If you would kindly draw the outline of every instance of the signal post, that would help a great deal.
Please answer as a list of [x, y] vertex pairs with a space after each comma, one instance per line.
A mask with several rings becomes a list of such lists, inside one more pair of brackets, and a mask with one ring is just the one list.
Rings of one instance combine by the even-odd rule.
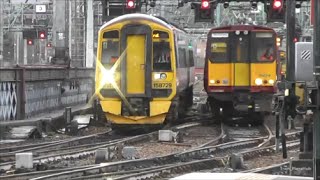
[[318, 87], [317, 98], [317, 108], [316, 108], [313, 120], [314, 126], [313, 140], [314, 140], [313, 160], [314, 164], [314, 178], [315, 180], [319, 180], [320, 178], [320, 114], [319, 110], [320, 100], [320, 93], [319, 89], [320, 81], [320, 48], [319, 50], [320, 44], [320, 0], [313, 0], [313, 7], [314, 23], [313, 47], [314, 57], [314, 72], [316, 79]]

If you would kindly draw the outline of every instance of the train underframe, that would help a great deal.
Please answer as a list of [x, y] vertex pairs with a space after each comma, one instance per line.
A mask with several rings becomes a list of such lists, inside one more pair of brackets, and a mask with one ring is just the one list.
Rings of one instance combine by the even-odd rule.
[[223, 121], [225, 122], [240, 123], [247, 123], [254, 124], [258, 125], [263, 124], [265, 116], [271, 113], [271, 108], [272, 94], [268, 93], [261, 93], [239, 92], [234, 92], [232, 93], [213, 93], [209, 95], [207, 100], [213, 114], [216, 118], [219, 123]]
[[[108, 101], [100, 100], [101, 112], [105, 116], [100, 116], [110, 124], [113, 129], [123, 130], [129, 128], [155, 128], [162, 127], [167, 124], [177, 123], [181, 122], [181, 120], [186, 114], [188, 110], [193, 104], [193, 87], [191, 86], [178, 94], [174, 99], [170, 101], [166, 100], [153, 100], [153, 98], [144, 98], [136, 97], [126, 98], [126, 100], [118, 101]], [[114, 112], [118, 110], [118, 113]]]

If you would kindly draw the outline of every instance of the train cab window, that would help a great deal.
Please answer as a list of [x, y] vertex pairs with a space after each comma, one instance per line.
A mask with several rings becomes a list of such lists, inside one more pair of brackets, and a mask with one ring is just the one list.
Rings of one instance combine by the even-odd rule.
[[228, 61], [227, 56], [227, 48], [228, 46], [226, 40], [221, 40], [217, 41], [217, 40], [213, 42], [212, 41], [210, 49], [211, 51], [211, 59], [215, 62], [226, 62]]
[[117, 41], [111, 40], [107, 40], [102, 43], [102, 52], [101, 63], [104, 65], [109, 65], [114, 64], [117, 60], [119, 56], [119, 42]]
[[272, 33], [256, 33], [255, 39], [255, 43], [256, 51], [257, 53], [255, 58], [257, 62], [273, 62], [275, 59], [275, 49], [274, 47], [275, 41]]
[[215, 32], [211, 34], [211, 38], [209, 42], [209, 52], [207, 49], [207, 53], [210, 53], [209, 55], [210, 61], [215, 62], [227, 62], [229, 61], [228, 56], [228, 47], [229, 33], [219, 33]]
[[170, 46], [169, 42], [162, 41], [160, 42], [153, 42], [153, 69], [154, 71], [171, 70], [171, 53]]

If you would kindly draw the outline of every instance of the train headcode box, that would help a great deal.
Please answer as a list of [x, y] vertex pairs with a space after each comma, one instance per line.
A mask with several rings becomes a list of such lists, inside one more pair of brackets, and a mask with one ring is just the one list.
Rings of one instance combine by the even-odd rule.
[[314, 79], [314, 74], [313, 76], [314, 69], [313, 50], [313, 43], [311, 42], [296, 42], [295, 45], [296, 52], [295, 53], [295, 80], [298, 81], [313, 81]]

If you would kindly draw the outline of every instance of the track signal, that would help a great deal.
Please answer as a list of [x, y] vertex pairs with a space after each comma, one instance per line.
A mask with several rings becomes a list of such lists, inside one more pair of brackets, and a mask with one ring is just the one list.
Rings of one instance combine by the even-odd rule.
[[44, 31], [39, 31], [39, 39], [46, 39], [46, 32]]
[[191, 4], [191, 8], [195, 10], [195, 22], [209, 22], [213, 23], [214, 19], [214, 8], [212, 4], [209, 0], [201, 0], [201, 4], [195, 3], [193, 3]]
[[272, 4], [273, 10], [280, 10], [283, 6], [283, 1], [281, 0], [274, 0]]
[[33, 45], [33, 40], [31, 39], [27, 39], [27, 45]]
[[210, 9], [210, 4], [209, 0], [203, 0], [201, 1], [201, 5], [200, 9], [202, 10], [206, 10]]
[[271, 0], [271, 2], [270, 6], [267, 6], [267, 16], [268, 16], [267, 20], [270, 22], [285, 22], [285, 13], [286, 9], [283, 0]]
[[126, 3], [126, 8], [129, 9], [135, 9], [135, 5], [136, 7], [135, 2], [134, 0], [127, 0]]

